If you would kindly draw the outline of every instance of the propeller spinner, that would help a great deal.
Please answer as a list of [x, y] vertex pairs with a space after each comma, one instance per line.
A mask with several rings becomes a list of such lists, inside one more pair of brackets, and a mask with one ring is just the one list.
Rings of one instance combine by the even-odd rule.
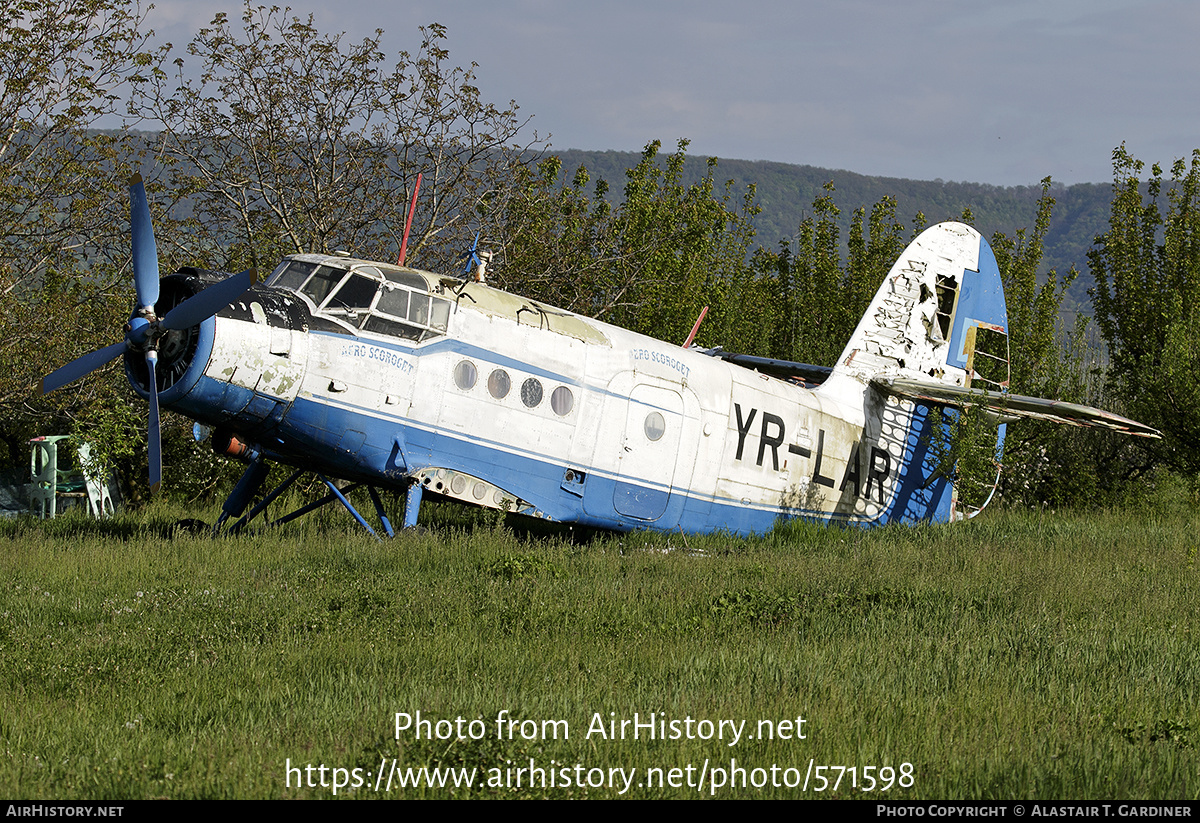
[[159, 342], [168, 332], [188, 329], [204, 321], [238, 298], [257, 281], [256, 270], [251, 269], [214, 284], [176, 305], [160, 319], [154, 314], [160, 291], [158, 258], [147, 199], [141, 174], [135, 174], [129, 183], [131, 235], [136, 306], [125, 327], [125, 340], [84, 355], [43, 378], [42, 393], [47, 394], [95, 371], [125, 353], [142, 354], [149, 376], [147, 387], [150, 400], [149, 430], [148, 434], [149, 478], [152, 493], [157, 493], [162, 475], [161, 442], [157, 373]]

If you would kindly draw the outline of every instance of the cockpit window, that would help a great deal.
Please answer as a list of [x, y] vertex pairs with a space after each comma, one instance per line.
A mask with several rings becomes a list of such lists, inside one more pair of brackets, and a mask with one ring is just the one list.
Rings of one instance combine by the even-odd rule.
[[424, 329], [405, 323], [370, 314], [366, 319], [364, 326], [365, 331], [397, 337], [416, 342], [422, 339], [422, 335], [426, 333]]
[[409, 290], [386, 287], [382, 291], [377, 306], [378, 310], [392, 316], [407, 317]]
[[346, 310], [359, 309], [366, 310], [370, 308], [380, 283], [376, 280], [353, 273], [341, 286], [328, 302], [325, 308]]
[[431, 294], [429, 284], [425, 277], [414, 271], [394, 268], [378, 264], [363, 264], [347, 260], [344, 265], [296, 259], [282, 261], [272, 274], [269, 284], [302, 293], [311, 300], [318, 314], [328, 316], [358, 329], [417, 342], [445, 334], [452, 302]]
[[271, 285], [282, 287], [298, 291], [314, 270], [318, 267], [317, 263], [298, 260], [284, 260], [272, 275]]
[[428, 325], [429, 321], [429, 312], [430, 298], [428, 295], [414, 294], [410, 296], [409, 307], [408, 319], [420, 325]]
[[425, 293], [420, 293], [387, 283], [381, 291], [371, 316], [364, 329], [403, 336], [414, 340], [410, 334], [397, 332], [398, 327], [405, 326], [422, 332], [419, 338], [423, 340], [446, 331], [451, 304], [447, 300]]
[[449, 314], [451, 305], [449, 301], [443, 300], [436, 298], [432, 298], [430, 321], [431, 327], [442, 332], [447, 331]]
[[312, 299], [313, 303], [320, 306], [325, 299], [345, 274], [344, 270], [337, 269], [324, 265], [320, 265], [304, 285], [298, 290]]

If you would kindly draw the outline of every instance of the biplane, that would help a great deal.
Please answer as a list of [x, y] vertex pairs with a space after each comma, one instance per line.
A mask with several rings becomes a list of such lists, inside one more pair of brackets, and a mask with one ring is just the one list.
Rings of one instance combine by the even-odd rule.
[[[832, 368], [681, 347], [491, 287], [480, 276], [450, 276], [338, 254], [288, 255], [261, 283], [251, 271], [231, 276], [188, 267], [160, 279], [145, 189], [139, 175], [129, 185], [136, 306], [122, 341], [80, 358], [43, 379], [43, 391], [53, 391], [121, 356], [133, 390], [150, 402], [149, 477], [156, 488], [161, 479], [160, 408], [172, 409], [212, 431], [214, 450], [245, 461], [248, 467], [223, 507], [219, 528], [241, 529], [304, 472], [317, 473], [329, 493], [276, 523], [338, 499], [366, 528], [372, 528], [346, 497], [351, 488], [366, 487], [384, 531], [394, 534], [379, 491], [404, 492], [403, 526], [414, 526], [425, 494], [559, 522], [613, 530], [762, 533], [791, 518], [861, 526], [953, 520], [976, 511], [960, 504], [954, 472], [947, 472], [936, 444], [954, 410], [979, 407], [995, 418], [997, 455], [1009, 421], [1031, 417], [1155, 438], [1156, 430], [1100, 409], [1009, 394], [1007, 319], [1001, 275], [987, 242], [967, 224], [943, 223], [925, 230], [901, 254]], [[264, 497], [262, 489], [273, 464], [293, 467], [292, 474]]]

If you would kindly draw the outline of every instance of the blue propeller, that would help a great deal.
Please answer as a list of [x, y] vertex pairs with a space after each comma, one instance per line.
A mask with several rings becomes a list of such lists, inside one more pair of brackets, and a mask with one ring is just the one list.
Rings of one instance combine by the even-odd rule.
[[477, 233], [471, 248], [459, 258], [467, 261], [464, 270], [464, 275], [469, 277], [476, 268], [482, 264], [482, 262], [477, 250], [480, 235]]
[[133, 269], [137, 302], [135, 313], [148, 310], [152, 311], [159, 298], [159, 270], [156, 246], [146, 193], [140, 173], [136, 173], [129, 182], [130, 198], [130, 213]]
[[160, 293], [157, 251], [144, 184], [140, 174], [135, 174], [129, 182], [132, 253], [136, 305], [128, 323], [124, 340], [82, 356], [42, 379], [42, 394], [56, 390], [102, 367], [126, 352], [142, 353], [147, 367], [150, 406], [148, 441], [149, 479], [152, 492], [157, 493], [162, 478], [161, 427], [157, 382], [158, 342], [165, 332], [184, 330], [204, 321], [238, 298], [257, 281], [256, 271], [252, 269], [227, 278], [186, 299], [170, 310], [160, 320], [154, 312]]

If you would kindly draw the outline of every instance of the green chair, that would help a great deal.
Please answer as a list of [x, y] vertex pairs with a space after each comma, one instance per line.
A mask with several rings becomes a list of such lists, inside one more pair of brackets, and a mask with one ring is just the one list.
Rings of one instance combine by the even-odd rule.
[[108, 517], [114, 511], [113, 494], [115, 487], [111, 473], [108, 478], [89, 475], [84, 469], [88, 464], [91, 446], [85, 442], [74, 450], [78, 455], [78, 460], [73, 460], [68, 435], [38, 437], [31, 440], [31, 473], [32, 477], [31, 510], [44, 518], [54, 518], [58, 511], [60, 498], [82, 501], [86, 499], [89, 511], [96, 518]]

